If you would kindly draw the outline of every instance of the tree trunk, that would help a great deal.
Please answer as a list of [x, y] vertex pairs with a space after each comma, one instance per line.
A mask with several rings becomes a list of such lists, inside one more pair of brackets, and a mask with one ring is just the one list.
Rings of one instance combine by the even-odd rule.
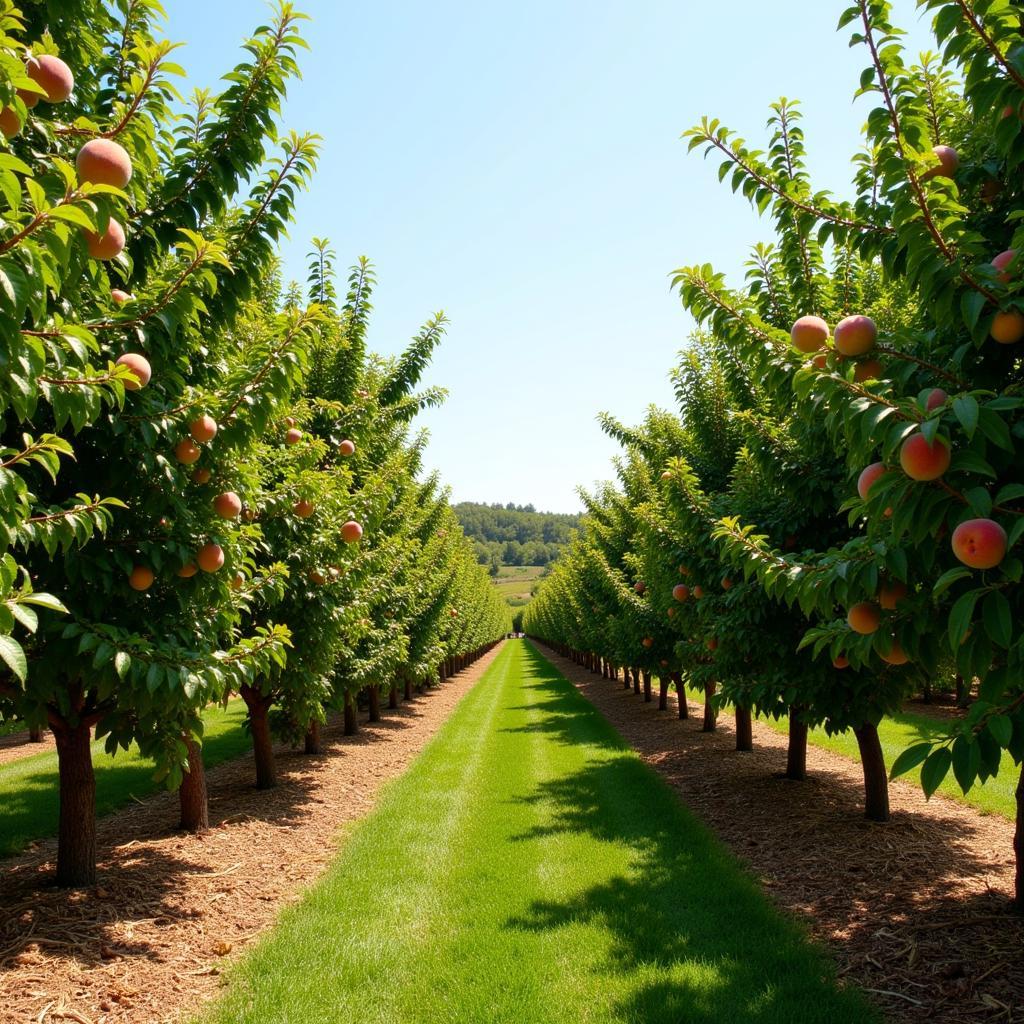
[[369, 722], [377, 722], [381, 721], [380, 702], [379, 698], [380, 692], [380, 688], [378, 684], [374, 684], [368, 688], [369, 694]]
[[956, 703], [959, 708], [964, 709], [969, 707], [971, 700], [971, 689], [969, 685], [966, 685], [964, 678], [961, 674], [956, 674]]
[[643, 683], [644, 701], [649, 703], [652, 699], [652, 686], [651, 673], [647, 671], [643, 671]]
[[53, 727], [57, 747], [59, 770], [59, 823], [56, 879], [60, 887], [80, 887], [94, 884], [96, 879], [95, 779], [90, 748], [91, 737], [88, 725], [72, 727], [61, 724]]
[[389, 688], [389, 696], [388, 705], [389, 709], [397, 709], [399, 705], [399, 693], [397, 683]]
[[256, 788], [262, 790], [273, 788], [277, 785], [275, 763], [269, 719], [270, 698], [247, 686], [243, 686], [240, 690], [248, 708], [250, 729], [253, 738], [254, 756], [256, 771]]
[[789, 709], [789, 721], [786, 778], [798, 781], [806, 780], [806, 763], [808, 728], [801, 715], [801, 708], [792, 704]]
[[313, 755], [322, 753], [321, 732], [320, 722], [314, 718], [310, 722], [305, 735], [304, 744], [304, 750], [306, 754]]
[[1021, 765], [1021, 772], [1015, 794], [1016, 800], [1016, 824], [1014, 840], [1014, 847], [1016, 863], [1015, 888], [1015, 907], [1024, 914], [1024, 764]]
[[669, 685], [669, 679], [666, 675], [659, 677], [659, 710], [667, 710], [667, 700]]
[[706, 685], [704, 689], [705, 698], [704, 705], [704, 714], [702, 732], [715, 732], [716, 726], [717, 714], [713, 705], [713, 698], [716, 691], [716, 683], [713, 682]]
[[686, 696], [684, 683], [680, 672], [673, 672], [670, 677], [676, 687], [678, 700], [678, 717], [681, 719], [688, 719], [689, 715], [688, 710], [688, 704]]
[[630, 676], [630, 670], [628, 666], [623, 666], [623, 688], [627, 691], [632, 688], [632, 684]]
[[203, 833], [209, 829], [209, 816], [207, 784], [201, 747], [191, 736], [181, 737], [188, 750], [188, 769], [184, 774], [179, 790], [180, 828], [195, 833]]
[[404, 684], [404, 700], [411, 700], [413, 696], [412, 683], [411, 678], [407, 677]]
[[43, 738], [43, 729], [38, 726], [32, 726], [29, 730], [29, 742], [36, 743], [42, 742]]
[[865, 793], [865, 816], [872, 821], [884, 822], [889, 820], [889, 798], [887, 774], [882, 750], [876, 726], [870, 723], [865, 723], [854, 730], [860, 752], [863, 770]]
[[735, 709], [736, 751], [749, 751], [753, 750], [752, 739], [752, 718], [750, 708], [737, 705]]
[[344, 719], [344, 724], [343, 731], [344, 735], [355, 735], [358, 731], [357, 710], [354, 695], [351, 691], [346, 691], [345, 696], [343, 709]]
[[638, 695], [641, 693], [641, 677], [640, 670], [635, 667], [632, 669], [633, 683], [633, 692]]

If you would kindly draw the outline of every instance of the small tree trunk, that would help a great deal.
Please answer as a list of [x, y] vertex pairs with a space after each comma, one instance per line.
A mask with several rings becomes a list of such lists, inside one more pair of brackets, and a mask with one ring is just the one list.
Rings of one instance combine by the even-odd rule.
[[705, 698], [704, 705], [704, 714], [702, 732], [715, 732], [716, 726], [717, 714], [713, 705], [713, 698], [716, 691], [716, 683], [713, 682], [706, 685], [704, 689]]
[[930, 704], [932, 701], [932, 688], [930, 679], [926, 679], [922, 686], [922, 697], [923, 703]]
[[956, 674], [956, 702], [958, 707], [962, 709], [969, 707], [971, 700], [970, 686], [966, 684], [962, 674]]
[[752, 718], [750, 708], [737, 705], [735, 709], [736, 751], [749, 751], [753, 750], [752, 739]]
[[404, 684], [404, 700], [411, 700], [413, 695], [411, 678], [406, 677]]
[[643, 671], [643, 683], [644, 701], [649, 703], [652, 699], [652, 684], [651, 673], [647, 671]]
[[71, 727], [62, 724], [53, 727], [57, 747], [59, 771], [59, 823], [56, 879], [60, 887], [80, 887], [94, 884], [96, 879], [95, 777], [91, 758], [89, 725]]
[[889, 801], [888, 782], [884, 758], [876, 726], [870, 723], [865, 723], [854, 730], [860, 752], [863, 770], [865, 793], [865, 816], [872, 821], [884, 822], [889, 820]]
[[678, 701], [678, 717], [681, 719], [688, 719], [689, 715], [688, 708], [688, 704], [685, 692], [685, 687], [680, 672], [672, 672], [670, 677], [676, 688]]
[[42, 742], [43, 738], [43, 729], [38, 726], [32, 726], [29, 730], [29, 742], [36, 743]]
[[1014, 846], [1016, 866], [1015, 883], [1015, 898], [1014, 905], [1020, 912], [1024, 913], [1024, 764], [1022, 764], [1020, 777], [1015, 791], [1016, 805], [1016, 823], [1014, 841]]
[[806, 763], [808, 728], [802, 717], [802, 709], [796, 705], [791, 705], [789, 709], [789, 721], [786, 778], [802, 782], [806, 777]]
[[322, 754], [321, 731], [320, 722], [314, 718], [309, 724], [305, 735], [304, 744], [304, 750], [306, 754], [311, 755]]
[[632, 669], [633, 683], [633, 692], [638, 695], [641, 693], [641, 677], [640, 670], [635, 667]]
[[357, 711], [354, 694], [350, 691], [346, 691], [345, 696], [343, 710], [344, 720], [343, 735], [355, 735], [358, 731]]
[[668, 676], [661, 676], [659, 679], [659, 710], [667, 710], [667, 699], [670, 680]]
[[380, 703], [379, 697], [380, 689], [378, 684], [374, 684], [368, 688], [369, 694], [369, 722], [377, 722], [381, 720]]
[[192, 833], [203, 833], [209, 829], [209, 814], [207, 784], [201, 746], [190, 736], [181, 737], [188, 750], [188, 766], [179, 789], [180, 827]]
[[264, 696], [250, 686], [242, 686], [241, 693], [248, 709], [250, 729], [253, 740], [254, 756], [256, 771], [256, 788], [262, 790], [273, 788], [277, 785], [275, 763], [269, 719], [270, 698]]
[[389, 709], [397, 709], [399, 705], [399, 693], [397, 684], [390, 686], [388, 705]]

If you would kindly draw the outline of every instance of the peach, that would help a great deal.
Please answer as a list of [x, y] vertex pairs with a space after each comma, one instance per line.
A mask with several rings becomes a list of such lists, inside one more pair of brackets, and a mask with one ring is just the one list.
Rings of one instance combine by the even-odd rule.
[[688, 587], [684, 584], [678, 584], [673, 587], [672, 594], [673, 597], [676, 601], [683, 602], [687, 600], [690, 592]]
[[346, 439], [341, 442], [339, 446], [339, 454], [344, 457], [348, 457], [355, 453], [355, 443]]
[[705, 592], [703, 588], [699, 585], [693, 587], [691, 592], [695, 599], [700, 599], [704, 596]]
[[301, 499], [294, 504], [293, 509], [296, 516], [300, 518], [307, 518], [313, 514], [314, 506], [312, 502], [306, 499]]
[[820, 349], [827, 343], [830, 332], [827, 322], [820, 317], [813, 315], [805, 315], [796, 320], [791, 329], [791, 341], [795, 348], [804, 353], [811, 353]]
[[242, 507], [242, 502], [238, 495], [232, 491], [228, 491], [217, 495], [213, 500], [213, 507], [218, 516], [225, 519], [233, 519], [237, 517], [241, 511]]
[[907, 476], [916, 481], [931, 481], [940, 478], [949, 467], [951, 458], [950, 447], [940, 438], [936, 437], [930, 445], [922, 433], [918, 432], [913, 434], [904, 441], [900, 450], [900, 464]]
[[129, 585], [135, 590], [140, 592], [148, 590], [155, 580], [155, 576], [153, 572], [149, 567], [141, 565], [136, 565], [131, 571], [128, 578]]
[[876, 359], [873, 358], [860, 361], [855, 365], [854, 376], [855, 382], [862, 382], [873, 379], [877, 380], [881, 378], [883, 370], [881, 362]]
[[325, 585], [327, 577], [319, 570], [314, 569], [309, 571], [308, 576], [311, 582], [317, 585]]
[[723, 577], [721, 581], [721, 585], [723, 590], [727, 590], [731, 589], [733, 585], [733, 581], [728, 577]]
[[878, 628], [880, 623], [880, 613], [878, 607], [870, 602], [861, 602], [852, 606], [848, 611], [847, 620], [849, 627], [854, 631], [863, 635], [873, 634]]
[[200, 448], [190, 439], [182, 439], [175, 447], [174, 452], [176, 460], [185, 465], [192, 465], [199, 459], [202, 453]]
[[946, 391], [940, 388], [934, 388], [929, 392], [925, 402], [925, 407], [926, 411], [931, 411], [946, 404], [949, 397]]
[[26, 75], [44, 90], [38, 98], [50, 103], [58, 103], [68, 100], [74, 88], [74, 77], [72, 71], [64, 61], [54, 55], [47, 54], [29, 58], [25, 65]]
[[976, 518], [964, 522], [958, 525], [953, 532], [951, 542], [953, 553], [963, 564], [976, 569], [990, 569], [998, 565], [1003, 559], [1007, 550], [1007, 534], [1000, 524], [988, 518]]
[[193, 562], [188, 562], [177, 570], [177, 575], [182, 578], [192, 578], [198, 571], [198, 566]]
[[861, 473], [858, 478], [857, 487], [858, 493], [862, 500], [867, 500], [869, 496], [871, 488], [876, 481], [886, 474], [887, 469], [883, 462], [875, 462], [866, 467]]
[[217, 571], [224, 565], [225, 557], [223, 550], [220, 545], [210, 542], [205, 545], [197, 552], [196, 561], [200, 569], [207, 573], [212, 573]]
[[637, 594], [641, 596], [645, 593], [646, 587], [645, 583], [642, 581], [637, 581], [634, 585], [634, 590]]
[[355, 543], [360, 539], [363, 533], [363, 529], [358, 522], [350, 520], [341, 527], [341, 534], [342, 540], [346, 543]]
[[284, 418], [284, 424], [287, 428], [291, 428], [297, 426], [297, 421], [293, 417], [289, 416]]
[[198, 442], [207, 442], [213, 439], [217, 432], [218, 426], [215, 420], [206, 413], [191, 422], [189, 426], [189, 432], [192, 438]]
[[686, 576], [690, 576], [690, 570], [688, 566], [684, 565], [679, 565], [679, 571], [680, 575]]
[[956, 150], [948, 146], [940, 145], [933, 148], [933, 152], [938, 161], [938, 164], [922, 174], [919, 180], [924, 181], [936, 177], [944, 177], [952, 179], [959, 166], [959, 156]]
[[1011, 275], [1006, 272], [1006, 268], [1012, 263], [1016, 255], [1016, 250], [1011, 248], [1000, 253], [992, 259], [991, 264], [997, 271], [997, 280], [1004, 284], [1008, 284], [1011, 279]]
[[287, 430], [285, 437], [285, 444], [292, 445], [298, 443], [303, 436], [301, 431], [293, 427]]
[[121, 305], [134, 299], [134, 296], [130, 293], [122, 289], [117, 288], [113, 288], [110, 293], [111, 299], [116, 305]]
[[193, 472], [191, 478], [193, 482], [199, 485], [204, 485], [210, 481], [212, 474], [211, 470], [206, 467], [198, 467]]
[[132, 164], [128, 152], [118, 143], [110, 139], [96, 138], [87, 142], [79, 151], [76, 158], [76, 168], [80, 182], [111, 186], [122, 190], [128, 184], [132, 176]]
[[108, 221], [106, 229], [102, 234], [83, 229], [89, 256], [98, 260], [105, 261], [113, 259], [120, 255], [125, 246], [126, 238], [124, 230], [120, 223], [111, 217]]
[[877, 327], [872, 319], [864, 315], [853, 315], [845, 318], [836, 325], [834, 336], [835, 349], [844, 356], [857, 356], [864, 355], [875, 346], [877, 339]]
[[709, 638], [706, 642], [706, 646], [709, 651], [715, 651], [718, 647], [718, 640], [715, 638]]
[[145, 357], [137, 353], [125, 353], [115, 361], [115, 365], [127, 367], [132, 375], [123, 381], [123, 385], [126, 391], [136, 391], [145, 387], [151, 379], [152, 374], [151, 365]]
[[665, 470], [661, 473], [660, 478], [663, 481], [670, 481], [673, 477], [673, 473], [669, 470]]
[[670, 619], [675, 617], [676, 611], [675, 607], [669, 607], [667, 611], [667, 615]]
[[907, 595], [908, 589], [906, 585], [900, 581], [894, 581], [881, 587], [879, 593], [878, 598], [881, 608], [888, 610], [892, 610], [896, 608], [899, 602]]
[[849, 659], [844, 655], [839, 655], [831, 661], [835, 669], [846, 669], [849, 665]]
[[233, 576], [230, 582], [231, 590], [238, 591], [244, 586], [245, 578], [241, 572], [236, 572]]
[[645, 637], [642, 641], [642, 645], [646, 648], [650, 648], [653, 646], [654, 642], [653, 638], [649, 637]]
[[1000, 344], [1014, 344], [1024, 339], [1024, 314], [1012, 309], [1011, 311], [1001, 311], [995, 314], [990, 330], [991, 337]]
[[880, 653], [879, 656], [885, 662], [892, 665], [902, 665], [908, 662], [909, 658], [903, 650], [897, 639], [894, 636], [891, 640], [891, 645], [888, 653]]
[[3, 107], [0, 111], [0, 132], [2, 132], [5, 138], [10, 139], [18, 135], [23, 127], [23, 123], [16, 110], [11, 107]]

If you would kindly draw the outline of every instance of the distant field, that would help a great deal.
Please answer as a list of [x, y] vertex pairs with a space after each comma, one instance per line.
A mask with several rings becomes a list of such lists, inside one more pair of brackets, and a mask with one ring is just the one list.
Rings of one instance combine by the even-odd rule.
[[531, 599], [531, 588], [544, 571], [544, 566], [503, 566], [499, 571], [499, 576], [494, 580], [494, 584], [508, 603], [514, 607], [526, 604]]

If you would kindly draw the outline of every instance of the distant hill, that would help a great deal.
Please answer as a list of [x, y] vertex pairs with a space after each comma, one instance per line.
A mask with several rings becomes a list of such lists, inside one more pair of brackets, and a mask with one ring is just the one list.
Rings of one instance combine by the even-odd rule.
[[462, 503], [453, 506], [466, 535], [474, 542], [479, 563], [491, 566], [492, 575], [496, 575], [500, 566], [546, 566], [557, 559], [573, 533], [579, 526], [581, 516], [569, 514], [538, 512], [533, 505]]

